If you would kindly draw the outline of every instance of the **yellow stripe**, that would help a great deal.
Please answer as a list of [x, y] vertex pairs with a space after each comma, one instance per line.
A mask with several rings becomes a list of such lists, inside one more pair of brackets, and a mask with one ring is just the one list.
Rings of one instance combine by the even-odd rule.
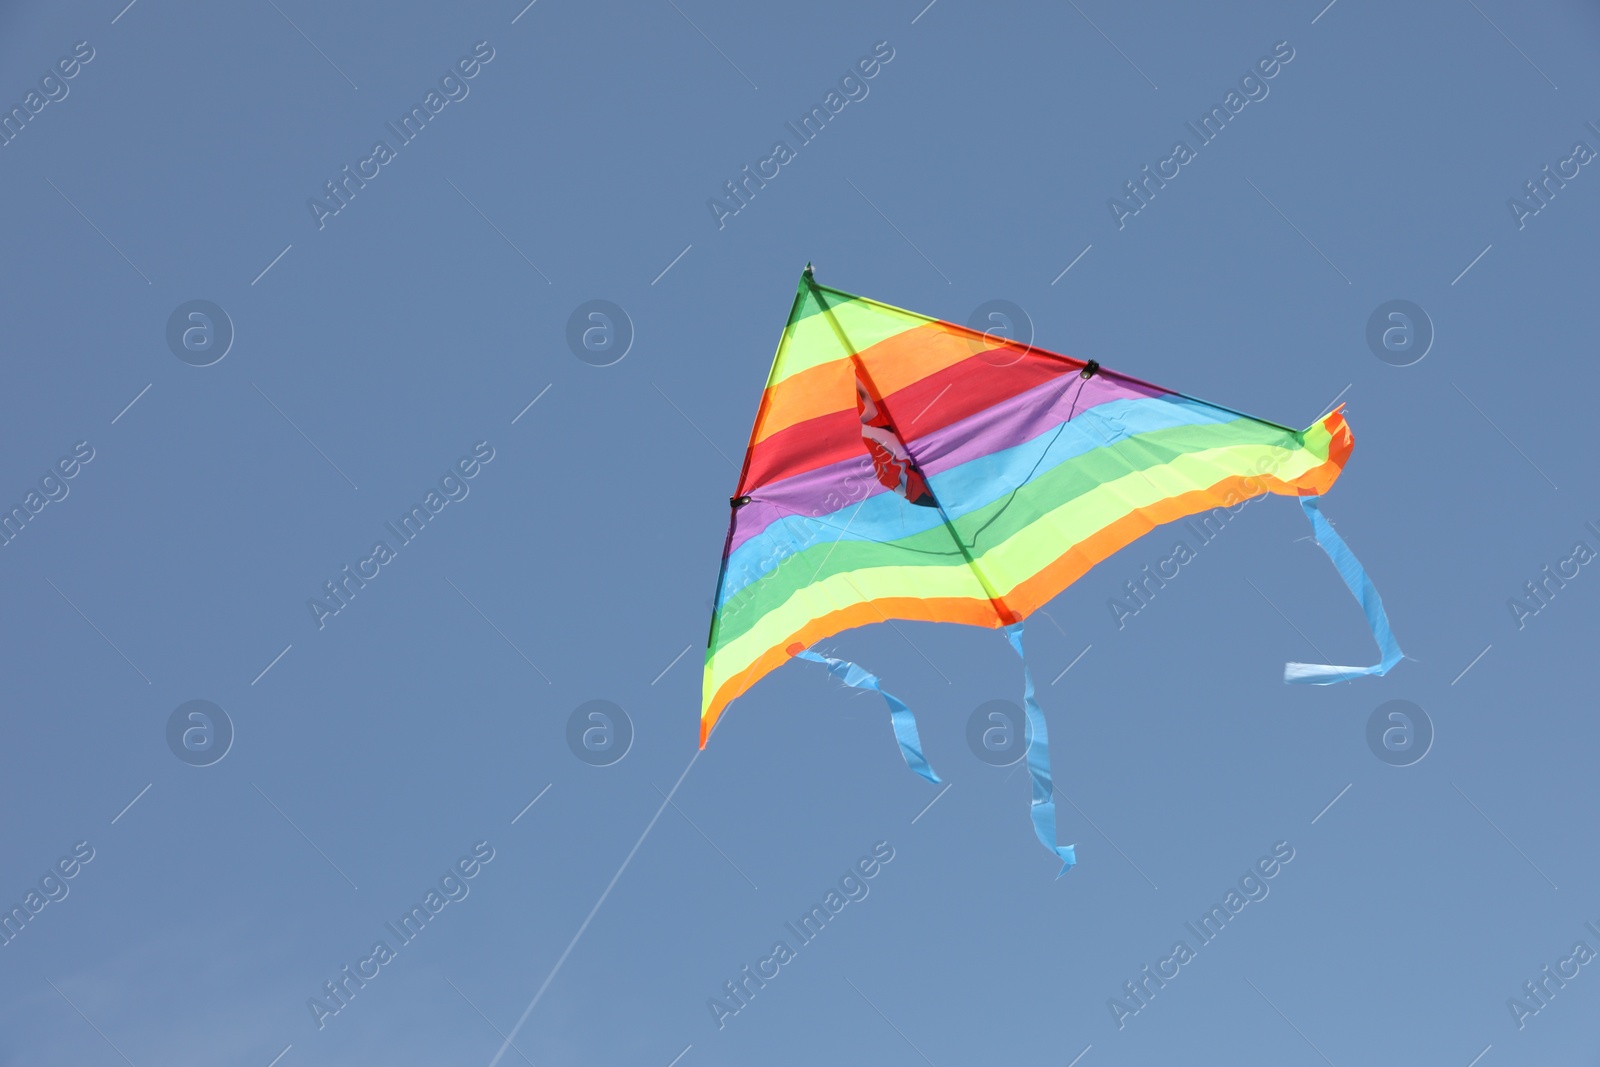
[[[789, 377], [815, 366], [848, 357], [825, 314], [819, 312], [788, 325], [768, 383], [769, 388]], [[829, 305], [832, 315], [857, 352], [904, 331], [936, 320], [860, 298]]]
[[[1269, 445], [1236, 445], [1185, 454], [1160, 467], [1132, 473], [1103, 484], [1046, 513], [975, 558], [979, 567], [1003, 598], [1039, 570], [1099, 530], [1136, 509], [1231, 477], [1258, 474], [1257, 463], [1271, 458], [1276, 449]], [[809, 621], [854, 603], [889, 597], [968, 597], [986, 601], [989, 597], [964, 561], [945, 566], [883, 566], [835, 574], [798, 590], [782, 604], [767, 612], [754, 627], [715, 652], [708, 666], [713, 691]], [[1288, 483], [1324, 461], [1302, 449], [1271, 473]], [[789, 565], [808, 565], [796, 557]]]

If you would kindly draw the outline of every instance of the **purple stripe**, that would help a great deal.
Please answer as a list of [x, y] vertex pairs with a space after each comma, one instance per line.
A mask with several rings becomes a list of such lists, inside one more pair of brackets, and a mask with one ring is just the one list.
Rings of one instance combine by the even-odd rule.
[[981, 456], [1019, 445], [1059, 426], [1070, 418], [1108, 402], [1172, 396], [1168, 391], [1098, 374], [1086, 380], [1073, 375], [1052, 380], [911, 442], [908, 447], [921, 469], [930, 477]]
[[[1111, 401], [1173, 396], [1172, 392], [1104, 372], [1084, 380], [1068, 373], [911, 441], [909, 450], [926, 475], [930, 477], [981, 456], [1015, 446], [1054, 429], [1070, 417]], [[739, 509], [728, 549], [729, 554], [777, 520], [793, 515], [821, 517], [851, 506], [868, 497], [888, 491], [877, 479], [864, 447], [860, 455], [789, 477], [755, 490], [752, 501]]]

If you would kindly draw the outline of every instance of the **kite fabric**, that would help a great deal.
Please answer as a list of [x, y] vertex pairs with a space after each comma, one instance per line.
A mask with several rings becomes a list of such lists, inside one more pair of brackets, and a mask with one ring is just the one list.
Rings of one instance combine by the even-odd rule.
[[[883, 694], [907, 765], [934, 783], [910, 710], [860, 666], [809, 651], [815, 644], [850, 628], [893, 619], [961, 623], [1004, 630], [1020, 657], [1023, 620], [1107, 557], [1161, 524], [1270, 493], [1299, 497], [1316, 536], [1365, 612], [1383, 658], [1370, 668], [1290, 663], [1285, 681], [1325, 684], [1388, 671], [1401, 657], [1376, 591], [1355, 557], [1316, 507], [1340, 473], [1354, 443], [1340, 407], [1302, 432], [1248, 416], [1082, 361], [886, 305], [816, 283], [807, 265], [764, 390], [734, 497], [705, 663], [700, 742], [702, 749], [728, 703], [793, 656], [820, 662], [844, 683]], [[1071, 867], [1073, 847], [1057, 845], [1045, 723], [1024, 661], [1034, 824], [1041, 842]]]

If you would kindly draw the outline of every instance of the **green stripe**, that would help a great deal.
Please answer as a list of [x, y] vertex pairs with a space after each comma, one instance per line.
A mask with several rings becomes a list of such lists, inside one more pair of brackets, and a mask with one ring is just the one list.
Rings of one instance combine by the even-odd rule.
[[824, 310], [823, 303], [825, 299], [828, 309], [835, 309], [844, 303], [858, 302], [875, 305], [890, 311], [921, 319], [926, 317], [827, 286], [818, 284], [813, 280], [809, 285], [803, 276], [798, 287], [800, 298], [789, 319], [789, 326]]
[[[1254, 459], [1264, 453], [1261, 447], [1235, 446], [1184, 456], [1166, 469], [1135, 471], [1095, 487], [1088, 493], [1034, 519], [976, 561], [1004, 596], [1029, 577], [1109, 524], [1105, 515], [1116, 512], [1111, 521], [1173, 495], [1162, 482], [1176, 482], [1184, 489], [1199, 488], [1182, 468], [1194, 467], [1197, 460], [1213, 474], [1254, 474]], [[745, 608], [754, 624], [738, 636], [728, 636], [711, 661], [714, 688], [749, 667], [761, 654], [785, 640], [811, 620], [855, 603], [889, 597], [919, 598], [963, 597], [987, 599], [964, 560], [918, 566], [905, 559], [894, 565], [883, 565], [885, 553], [876, 562], [809, 581], [782, 602], [758, 613], [753, 606]], [[1288, 481], [1317, 465], [1310, 455], [1301, 451], [1294, 462], [1281, 465], [1278, 476]], [[806, 567], [802, 573], [809, 577], [815, 567]]]
[[[820, 307], [815, 292], [802, 291], [783, 337], [768, 384], [768, 389], [787, 378], [816, 366], [849, 356]], [[858, 353], [886, 339], [910, 329], [938, 321], [933, 319], [821, 287], [833, 317]]]
[[[1093, 506], [1095, 522], [1090, 533], [1123, 517], [1132, 507], [1115, 496], [1091, 495], [1098, 487], [1126, 478], [1132, 468], [1134, 478], [1159, 480], [1164, 490], [1159, 499], [1208, 486], [1229, 475], [1254, 472], [1256, 459], [1268, 456], [1273, 446], [1293, 446], [1291, 436], [1252, 419], [1241, 419], [1226, 423], [1178, 426], [1145, 433], [1065, 460], [986, 506], [955, 519], [953, 523], [969, 550], [981, 559], [1042, 514], [1079, 500]], [[775, 569], [740, 592], [719, 612], [718, 639], [723, 645], [747, 631], [766, 613], [781, 605], [800, 588], [833, 575], [885, 564], [913, 568], [938, 567], [964, 558], [943, 525], [888, 543], [869, 541], [821, 541], [781, 561]], [[1297, 474], [1324, 461], [1298, 449], [1296, 458], [1280, 466]], [[1017, 569], [1008, 552], [993, 561], [1009, 576]], [[1015, 580], [1024, 579], [1061, 554], [1060, 547]], [[989, 577], [996, 585], [1015, 585], [997, 572]]]
[[1310, 428], [1297, 434], [1305, 450], [1317, 458], [1319, 463], [1327, 461], [1331, 450], [1332, 434], [1320, 420]]

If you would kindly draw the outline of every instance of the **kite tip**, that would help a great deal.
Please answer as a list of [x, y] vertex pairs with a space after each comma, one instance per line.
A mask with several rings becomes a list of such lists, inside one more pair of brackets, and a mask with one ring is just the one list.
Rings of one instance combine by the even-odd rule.
[[785, 651], [790, 656], [796, 656], [805, 649], [804, 645], [798, 642], [793, 642], [786, 647]]

